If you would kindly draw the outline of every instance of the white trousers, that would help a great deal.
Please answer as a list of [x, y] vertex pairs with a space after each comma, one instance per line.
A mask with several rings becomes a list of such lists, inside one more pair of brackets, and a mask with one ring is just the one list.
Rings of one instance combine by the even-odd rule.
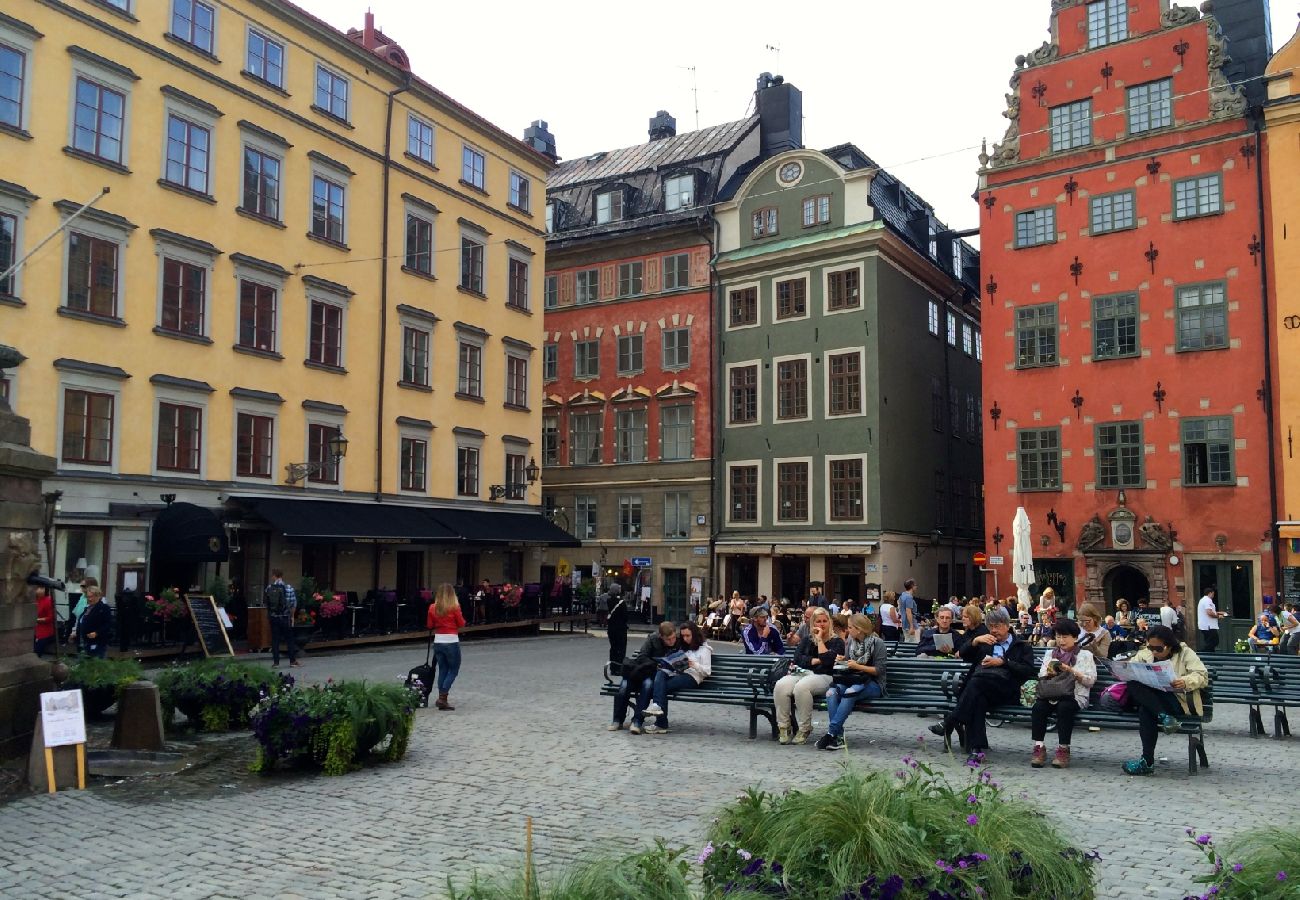
[[811, 730], [813, 706], [816, 698], [824, 696], [833, 681], [832, 676], [826, 675], [809, 674], [804, 676], [787, 675], [778, 680], [773, 690], [776, 716], [778, 727], [789, 729], [791, 725], [790, 718], [791, 699], [793, 698], [797, 722], [801, 729]]

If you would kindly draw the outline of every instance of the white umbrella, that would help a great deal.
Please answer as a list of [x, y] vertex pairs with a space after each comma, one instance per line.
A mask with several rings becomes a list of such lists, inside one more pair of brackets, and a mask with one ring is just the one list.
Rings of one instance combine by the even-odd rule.
[[1013, 582], [1017, 587], [1017, 599], [1020, 606], [1031, 602], [1029, 588], [1035, 581], [1032, 545], [1032, 530], [1028, 515], [1024, 507], [1018, 507], [1012, 525], [1013, 547]]

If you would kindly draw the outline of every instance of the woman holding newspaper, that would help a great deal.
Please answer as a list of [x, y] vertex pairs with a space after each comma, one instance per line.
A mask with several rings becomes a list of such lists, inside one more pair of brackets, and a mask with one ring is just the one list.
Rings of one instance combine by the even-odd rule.
[[1124, 663], [1114, 663], [1111, 668], [1117, 676], [1127, 681], [1129, 700], [1137, 705], [1142, 752], [1142, 757], [1124, 762], [1123, 769], [1128, 775], [1143, 776], [1153, 774], [1155, 762], [1155, 749], [1159, 733], [1176, 734], [1181, 728], [1180, 715], [1202, 715], [1201, 691], [1209, 685], [1208, 673], [1204, 664], [1192, 649], [1179, 641], [1169, 627], [1160, 625], [1149, 628], [1146, 646], [1128, 662], [1135, 664], [1156, 664], [1149, 670], [1155, 676], [1147, 680], [1168, 686], [1163, 689], [1137, 680]]
[[659, 666], [655, 674], [652, 689], [652, 702], [644, 709], [643, 716], [655, 716], [655, 721], [644, 726], [643, 731], [647, 734], [660, 734], [669, 732], [667, 712], [669, 694], [696, 687], [711, 674], [711, 648], [694, 625], [685, 622], [679, 625], [677, 650], [659, 660]]

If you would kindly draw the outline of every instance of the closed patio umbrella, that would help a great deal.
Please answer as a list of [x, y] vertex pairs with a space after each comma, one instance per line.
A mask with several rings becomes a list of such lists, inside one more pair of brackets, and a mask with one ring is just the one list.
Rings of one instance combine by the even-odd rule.
[[1013, 582], [1017, 587], [1018, 606], [1031, 602], [1029, 588], [1035, 581], [1032, 545], [1032, 530], [1027, 511], [1019, 506], [1012, 523], [1013, 549]]

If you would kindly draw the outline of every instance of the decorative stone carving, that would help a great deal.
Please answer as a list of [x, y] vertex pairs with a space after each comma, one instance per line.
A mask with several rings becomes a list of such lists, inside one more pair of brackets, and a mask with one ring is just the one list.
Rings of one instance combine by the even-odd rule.
[[1078, 551], [1085, 552], [1098, 546], [1104, 541], [1106, 531], [1105, 526], [1097, 514], [1080, 528], [1077, 546]]
[[1209, 72], [1209, 112], [1212, 119], [1239, 117], [1245, 113], [1248, 102], [1242, 86], [1233, 84], [1223, 72], [1224, 67], [1232, 61], [1227, 52], [1227, 41], [1220, 25], [1213, 17], [1206, 17], [1209, 33], [1207, 61]]
[[1065, 9], [1084, 4], [1088, 0], [1052, 0], [1052, 12], [1057, 13]]
[[1057, 59], [1060, 54], [1059, 45], [1046, 41], [1038, 48], [1027, 55], [1021, 55], [1016, 58], [1017, 69], [1021, 70], [1047, 64]]
[[1169, 534], [1161, 524], [1148, 515], [1138, 529], [1143, 543], [1150, 548], [1164, 552], [1168, 552], [1172, 548], [1173, 542]]
[[26, 580], [29, 575], [39, 571], [41, 557], [37, 543], [32, 533], [24, 531], [9, 532], [7, 549], [0, 556], [4, 561], [3, 570], [0, 574], [0, 582], [3, 582], [9, 594], [26, 593]]
[[1201, 11], [1194, 7], [1184, 7], [1174, 3], [1161, 16], [1161, 23], [1164, 28], [1170, 28], [1179, 27], [1201, 19]]

